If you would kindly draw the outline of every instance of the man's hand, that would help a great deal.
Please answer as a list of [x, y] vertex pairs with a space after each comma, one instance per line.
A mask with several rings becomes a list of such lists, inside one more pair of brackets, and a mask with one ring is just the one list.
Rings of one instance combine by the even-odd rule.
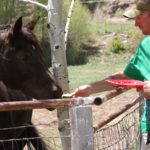
[[73, 97], [86, 97], [90, 95], [91, 93], [91, 89], [90, 91], [91, 86], [89, 85], [85, 85], [81, 86], [79, 88], [75, 89], [73, 93], [72, 94]]
[[146, 99], [150, 99], [150, 81], [145, 81], [144, 84], [143, 88], [139, 88], [138, 91], [141, 92]]

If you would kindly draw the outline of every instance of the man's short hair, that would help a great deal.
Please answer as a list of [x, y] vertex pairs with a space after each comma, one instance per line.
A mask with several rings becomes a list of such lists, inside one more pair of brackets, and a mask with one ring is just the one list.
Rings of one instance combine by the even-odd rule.
[[137, 17], [137, 16], [141, 14], [145, 11], [146, 11], [150, 12], [150, 0], [139, 0], [135, 3], [136, 4], [124, 12], [123, 16], [129, 18], [129, 19], [133, 19]]

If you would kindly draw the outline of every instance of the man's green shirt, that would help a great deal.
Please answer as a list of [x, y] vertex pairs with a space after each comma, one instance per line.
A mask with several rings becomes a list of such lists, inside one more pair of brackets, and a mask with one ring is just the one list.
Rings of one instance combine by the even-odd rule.
[[[141, 42], [133, 58], [132, 59], [126, 67], [124, 71], [124, 74], [133, 79], [144, 81], [146, 80], [150, 80], [150, 36], [146, 36]], [[144, 110], [144, 112], [142, 116], [141, 123], [142, 132], [145, 133], [145, 132], [150, 131], [150, 104], [147, 108], [147, 103], [145, 103]]]

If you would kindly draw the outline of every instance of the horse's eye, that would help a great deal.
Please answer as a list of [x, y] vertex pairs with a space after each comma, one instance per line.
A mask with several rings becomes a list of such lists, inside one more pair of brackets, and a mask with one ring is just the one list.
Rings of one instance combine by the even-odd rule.
[[15, 47], [11, 47], [10, 50], [12, 52], [14, 52], [16, 50]]
[[36, 50], [35, 46], [33, 45], [32, 44], [32, 49], [35, 50]]
[[23, 60], [30, 60], [32, 56], [30, 55], [32, 54], [28, 53], [24, 55]]

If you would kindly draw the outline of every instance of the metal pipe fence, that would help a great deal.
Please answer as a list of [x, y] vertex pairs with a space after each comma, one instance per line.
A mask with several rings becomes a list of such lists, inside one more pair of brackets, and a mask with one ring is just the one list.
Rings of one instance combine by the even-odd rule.
[[[94, 149], [97, 150], [137, 150], [140, 145], [140, 126], [139, 122], [140, 118], [139, 108], [138, 102], [144, 98], [142, 97], [138, 97], [125, 105], [116, 112], [105, 118], [105, 123], [99, 122], [98, 125], [93, 127], [93, 131], [95, 130], [94, 134], [94, 138], [92, 142], [94, 143]], [[53, 131], [52, 127], [51, 129], [51, 124], [47, 123], [48, 124], [34, 124], [39, 133], [40, 137], [32, 137], [28, 138], [12, 139], [2, 138], [0, 141], [0, 150], [6, 150], [8, 143], [13, 148], [8, 150], [20, 150], [19, 145], [27, 143], [24, 150], [34, 150], [33, 146], [31, 145], [31, 141], [37, 141], [40, 139], [44, 140], [49, 150], [62, 150], [61, 138], [65, 138], [72, 137], [71, 134], [67, 136], [60, 137], [59, 133], [56, 125]], [[33, 109], [33, 106], [37, 106], [34, 108], [42, 108], [50, 106], [57, 106], [61, 107], [66, 104], [70, 107], [80, 105], [80, 108], [85, 108], [84, 105], [91, 105], [95, 104], [99, 105], [104, 102], [105, 102], [115, 96], [119, 95], [124, 92], [121, 90], [117, 91], [113, 90], [113, 91], [107, 93], [103, 96], [93, 97], [88, 97], [86, 102], [86, 98], [81, 98], [69, 100], [65, 99], [62, 103], [60, 99], [56, 100], [56, 104], [52, 99], [51, 103], [50, 100], [40, 101], [26, 102], [26, 101], [19, 103], [16, 102], [0, 103], [0, 108], [4, 111], [12, 110], [16, 109], [18, 110], [23, 109], [22, 103], [26, 104], [25, 105], [24, 109]], [[13, 130], [18, 131], [27, 128], [33, 127], [32, 125], [25, 126], [0, 129], [0, 132], [3, 133], [7, 132], [14, 133]], [[84, 135], [92, 138], [92, 135], [86, 134]], [[73, 137], [77, 138], [81, 135], [76, 135]], [[38, 149], [38, 141], [35, 147]], [[85, 150], [89, 146], [85, 145]], [[112, 123], [107, 124], [110, 120]], [[10, 105], [14, 106], [11, 109]], [[44, 148], [39, 150], [45, 150]], [[125, 112], [125, 114], [121, 113]]]
[[[140, 142], [140, 138], [139, 111], [139, 106], [137, 105], [133, 107], [135, 108], [131, 108], [127, 114], [125, 115], [120, 119], [116, 118], [115, 120], [117, 120], [114, 124], [104, 127], [101, 129], [97, 130], [94, 134], [94, 149], [97, 150], [136, 150], [139, 148]], [[13, 150], [13, 145], [16, 145], [21, 143], [23, 144], [26, 140], [28, 144], [25, 146], [24, 150], [30, 150], [30, 148], [34, 149], [33, 147], [28, 146], [30, 140], [37, 140], [41, 138], [45, 141], [47, 145], [50, 150], [62, 150], [61, 139], [61, 138], [68, 138], [68, 136], [66, 137], [62, 137], [60, 138], [58, 131], [54, 132], [56, 133], [51, 133], [50, 129], [50, 124], [38, 124], [34, 126], [38, 129], [41, 137], [37, 137], [18, 139], [14, 139], [0, 140], [0, 145], [3, 145], [1, 150], [5, 150], [6, 149], [5, 144], [7, 145], [8, 143], [12, 145], [12, 149]], [[0, 129], [0, 131], [7, 132], [11, 130], [25, 128], [28, 126], [23, 126], [21, 127], [16, 127], [10, 128]], [[44, 134], [44, 130], [49, 131], [45, 133]]]

